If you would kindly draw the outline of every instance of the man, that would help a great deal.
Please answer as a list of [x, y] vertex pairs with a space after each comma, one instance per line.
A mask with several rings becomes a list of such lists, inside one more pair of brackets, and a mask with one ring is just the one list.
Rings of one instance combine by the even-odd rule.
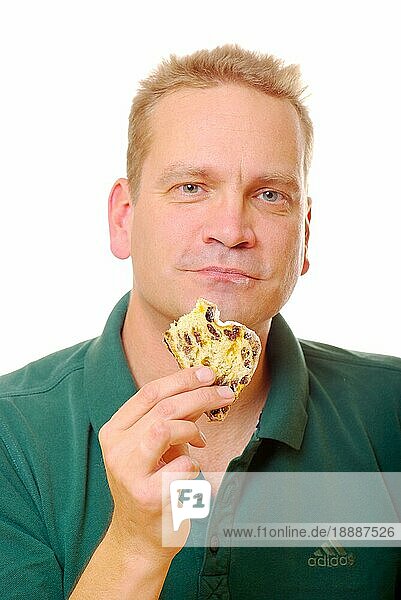
[[[322, 598], [395, 598], [401, 589], [399, 548], [360, 548], [344, 553], [347, 559], [337, 566], [313, 567], [310, 558], [316, 548], [222, 548], [216, 535], [208, 547], [188, 547], [189, 523], [184, 521], [178, 533], [168, 532], [173, 545], [161, 545], [162, 477], [194, 479], [200, 472], [251, 471], [398, 471], [401, 463], [399, 359], [354, 353], [316, 343], [298, 342], [278, 312], [289, 298], [299, 277], [307, 272], [311, 200], [307, 194], [307, 176], [312, 150], [312, 127], [303, 99], [297, 67], [233, 46], [226, 46], [180, 58], [174, 56], [143, 82], [131, 109], [128, 154], [128, 179], [118, 179], [109, 196], [110, 247], [117, 258], [133, 258], [134, 289], [116, 305], [101, 336], [51, 355], [1, 379], [1, 554], [0, 585], [3, 597], [46, 598]], [[200, 295], [220, 306], [222, 320], [238, 320], [259, 333], [263, 349], [255, 375], [223, 423], [208, 422], [203, 412], [232, 403], [232, 393], [226, 386], [214, 386], [214, 374], [206, 368], [179, 369], [161, 340], [171, 321], [191, 310]], [[222, 493], [224, 480], [212, 479], [213, 496]], [[216, 515], [210, 514], [210, 527], [218, 525]]]

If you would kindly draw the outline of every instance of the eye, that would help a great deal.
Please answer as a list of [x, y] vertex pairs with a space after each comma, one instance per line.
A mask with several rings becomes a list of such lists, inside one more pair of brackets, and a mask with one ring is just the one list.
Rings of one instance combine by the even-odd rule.
[[283, 195], [279, 192], [271, 190], [265, 190], [258, 195], [262, 197], [262, 199], [269, 203], [277, 203], [281, 200], [283, 199]]
[[193, 194], [194, 194], [199, 191], [200, 187], [199, 185], [191, 183], [185, 183], [187, 184], [183, 184], [180, 186], [179, 187], [183, 189], [184, 193]]

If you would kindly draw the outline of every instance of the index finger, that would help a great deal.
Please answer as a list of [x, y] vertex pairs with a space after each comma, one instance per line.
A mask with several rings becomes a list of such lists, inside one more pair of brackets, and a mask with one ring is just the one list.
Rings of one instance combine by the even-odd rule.
[[205, 386], [210, 386], [215, 379], [215, 373], [211, 368], [204, 366], [197, 366], [183, 369], [175, 373], [150, 382], [146, 384], [133, 396], [126, 401], [110, 419], [115, 424], [117, 428], [126, 429], [131, 426], [146, 414], [159, 402], [164, 399], [178, 394], [196, 389]]

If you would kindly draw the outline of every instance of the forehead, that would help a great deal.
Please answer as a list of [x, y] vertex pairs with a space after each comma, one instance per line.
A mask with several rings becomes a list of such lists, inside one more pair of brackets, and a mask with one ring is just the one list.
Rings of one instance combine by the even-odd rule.
[[236, 84], [224, 84], [213, 87], [200, 89], [183, 88], [161, 98], [155, 107], [150, 120], [151, 142], [148, 160], [145, 159], [144, 170], [147, 162], [152, 164], [152, 168], [162, 167], [169, 162], [201, 162], [213, 164], [219, 163], [234, 170], [239, 163], [245, 171], [252, 168], [252, 164], [268, 164], [273, 167], [297, 170], [302, 169], [304, 149], [304, 138], [298, 114], [289, 100], [273, 97], [251, 88]]

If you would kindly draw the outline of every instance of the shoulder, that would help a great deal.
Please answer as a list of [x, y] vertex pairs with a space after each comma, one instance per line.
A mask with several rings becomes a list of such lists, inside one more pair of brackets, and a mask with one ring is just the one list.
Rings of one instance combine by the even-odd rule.
[[316, 364], [320, 362], [322, 364], [332, 365], [332, 368], [342, 369], [369, 370], [375, 370], [392, 373], [397, 376], [401, 376], [401, 358], [394, 356], [370, 353], [346, 349], [314, 341], [299, 339], [305, 357], [308, 363]]
[[[302, 348], [309, 377], [309, 414], [316, 417], [315, 421], [325, 432], [325, 440], [334, 438], [335, 451], [349, 470], [370, 470], [391, 471], [398, 470], [401, 455], [401, 359], [396, 357], [350, 350], [312, 341], [299, 340]], [[337, 440], [342, 440], [340, 446]]]
[[50, 391], [56, 387], [65, 379], [72, 375], [76, 372], [83, 369], [85, 357], [88, 347], [94, 340], [88, 340], [58, 351], [34, 361], [13, 372], [0, 376], [0, 399], [13, 398], [40, 394]]
[[84, 394], [84, 372], [85, 356], [93, 340], [89, 340], [56, 352], [32, 362], [17, 370], [0, 377], [0, 459], [3, 465], [0, 470], [12, 465], [17, 469], [27, 488], [35, 495], [35, 476], [47, 481], [54, 462], [61, 471], [65, 462], [74, 457], [79, 451], [79, 444], [85, 444], [85, 434], [89, 419]]
[[341, 348], [313, 341], [299, 340], [303, 352], [310, 377], [325, 389], [330, 391], [332, 396], [337, 397], [339, 403], [343, 397], [352, 403], [368, 405], [373, 402], [378, 405], [390, 407], [391, 404], [397, 412], [401, 412], [401, 359], [393, 356], [363, 352]]
[[58, 351], [34, 361], [17, 370], [0, 377], [0, 436], [15, 435], [28, 436], [34, 432], [36, 436], [49, 432], [59, 430], [61, 426], [65, 426], [79, 415], [83, 418], [85, 407], [83, 395], [84, 385], [84, 370], [85, 356], [93, 340], [88, 340]]

